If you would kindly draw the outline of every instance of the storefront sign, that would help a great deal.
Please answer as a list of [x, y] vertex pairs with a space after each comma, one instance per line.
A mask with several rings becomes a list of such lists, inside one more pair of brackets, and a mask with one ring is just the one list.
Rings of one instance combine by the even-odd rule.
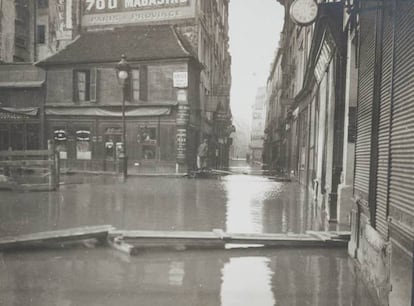
[[188, 73], [186, 72], [174, 72], [173, 75], [173, 87], [178, 88], [187, 88], [188, 86]]
[[180, 102], [188, 102], [187, 99], [187, 90], [183, 89], [179, 89], [178, 91], [177, 89], [177, 101]]
[[195, 0], [84, 0], [83, 9], [82, 26], [92, 26], [120, 24], [141, 23], [160, 21], [175, 19], [193, 18], [195, 15]]
[[15, 120], [28, 119], [31, 117], [24, 115], [6, 112], [1, 112], [0, 110], [0, 119], [9, 120]]
[[176, 139], [177, 147], [177, 160], [181, 161], [185, 160], [186, 156], [186, 143], [187, 133], [186, 129], [180, 128], [178, 128], [177, 131]]
[[185, 105], [179, 105], [178, 108], [177, 117], [176, 121], [177, 125], [186, 125], [189, 121], [190, 112], [189, 111], [189, 106]]

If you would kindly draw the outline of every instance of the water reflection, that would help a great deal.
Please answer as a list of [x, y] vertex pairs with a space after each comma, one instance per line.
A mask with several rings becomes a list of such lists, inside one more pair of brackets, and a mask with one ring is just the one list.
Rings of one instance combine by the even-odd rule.
[[209, 231], [215, 228], [219, 228], [232, 232], [292, 232], [301, 233], [309, 229], [323, 229], [323, 222], [318, 221], [318, 213], [307, 194], [296, 183], [280, 183], [264, 177], [243, 175], [231, 175], [220, 180], [210, 179], [132, 178], [125, 184], [119, 183], [115, 178], [104, 176], [64, 176], [65, 184], [58, 192], [19, 193], [0, 191], [0, 235], [14, 234], [79, 226], [109, 224], [121, 229], [170, 230], [200, 230]]
[[56, 305], [190, 305], [220, 305], [224, 306], [245, 305], [340, 305], [375, 305], [367, 294], [367, 290], [351, 270], [346, 253], [342, 250], [307, 249], [303, 250], [267, 250], [197, 251], [162, 253], [144, 253], [136, 257], [128, 257], [109, 249], [95, 249], [85, 250], [79, 249], [62, 251], [56, 250], [10, 254], [3, 254], [0, 258], [0, 305], [37, 305], [41, 306]]
[[245, 258], [231, 258], [224, 266], [222, 271], [221, 300], [221, 305], [225, 306], [250, 305], [270, 306], [275, 305], [275, 299], [272, 290], [271, 282], [273, 273], [269, 267], [270, 259], [263, 257], [247, 257]]
[[[277, 250], [265, 249], [144, 253], [136, 257], [130, 257], [107, 248], [93, 249], [52, 250], [0, 254], [0, 305], [112, 305], [223, 305], [374, 305], [366, 294], [365, 288], [353, 273], [345, 249], [299, 249]], [[24, 193], [0, 192], [0, 235], [4, 235], [88, 225], [109, 224], [122, 229], [191, 230], [209, 231], [215, 228], [221, 228], [231, 232], [303, 232], [307, 229], [319, 229], [323, 227], [317, 219], [318, 212], [305, 192], [296, 183], [279, 183], [263, 177], [242, 175], [235, 175], [216, 180], [202, 179], [130, 178], [125, 185], [110, 177], [89, 176], [64, 176], [66, 184], [57, 192], [47, 193]]]

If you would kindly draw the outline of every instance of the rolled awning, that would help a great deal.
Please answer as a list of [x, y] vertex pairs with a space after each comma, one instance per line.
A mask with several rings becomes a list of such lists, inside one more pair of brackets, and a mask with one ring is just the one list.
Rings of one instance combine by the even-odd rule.
[[23, 81], [7, 82], [1, 81], [0, 84], [0, 88], [40, 88], [44, 84], [44, 80], [40, 80], [42, 81]]
[[[122, 117], [122, 111], [115, 111], [107, 110], [99, 108], [47, 108], [45, 111], [46, 115], [63, 116], [87, 116], [110, 117]], [[143, 107], [125, 111], [125, 117], [142, 117], [161, 116], [170, 115], [171, 111], [170, 107]]]
[[37, 116], [39, 108], [37, 107], [27, 107], [23, 108], [7, 107], [0, 107], [0, 111], [3, 111], [16, 114], [30, 116]]

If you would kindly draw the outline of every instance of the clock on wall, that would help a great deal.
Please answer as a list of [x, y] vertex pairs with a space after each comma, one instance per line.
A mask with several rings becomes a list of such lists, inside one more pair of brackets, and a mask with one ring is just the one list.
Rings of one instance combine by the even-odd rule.
[[317, 0], [296, 0], [291, 4], [290, 9], [290, 16], [294, 23], [301, 26], [306, 26], [312, 24], [315, 20], [317, 16], [318, 12], [318, 5], [316, 1]]

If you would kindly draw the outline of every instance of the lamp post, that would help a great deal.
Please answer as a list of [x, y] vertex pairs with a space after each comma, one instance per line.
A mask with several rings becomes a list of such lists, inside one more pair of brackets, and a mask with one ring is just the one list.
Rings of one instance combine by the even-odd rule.
[[120, 62], [116, 66], [118, 80], [121, 86], [122, 90], [122, 150], [120, 153], [119, 158], [122, 159], [122, 177], [123, 181], [126, 181], [127, 177], [128, 160], [126, 148], [126, 131], [125, 108], [125, 90], [127, 82], [129, 78], [130, 71], [130, 67], [128, 63], [125, 55], [122, 54]]

